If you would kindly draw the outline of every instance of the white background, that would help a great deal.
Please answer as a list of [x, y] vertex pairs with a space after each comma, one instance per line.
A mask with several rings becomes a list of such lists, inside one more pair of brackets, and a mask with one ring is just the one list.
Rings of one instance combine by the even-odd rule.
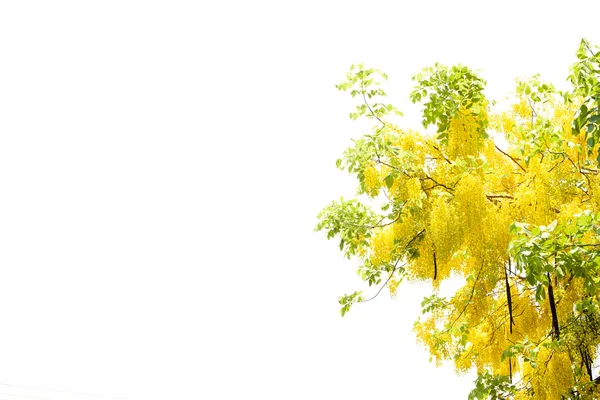
[[8, 1], [0, 3], [0, 399], [103, 399], [107, 397], [33, 389], [42, 388], [133, 399], [335, 399], [466, 398], [473, 376], [455, 377], [452, 366], [436, 369], [410, 332], [427, 288], [401, 285], [397, 301], [386, 297], [354, 308], [346, 318], [339, 318], [337, 296], [364, 287], [354, 272], [356, 263], [343, 259], [335, 243], [313, 232], [318, 211], [336, 197], [354, 195], [354, 181], [333, 166], [344, 149], [369, 127], [347, 119], [354, 101], [334, 88], [352, 63], [361, 62], [388, 72], [390, 98], [407, 114], [401, 125], [418, 127], [419, 107], [407, 103], [411, 74], [434, 62], [465, 64], [479, 70], [488, 83], [490, 98], [500, 98], [512, 90], [515, 77], [539, 72], [561, 87], [582, 36], [600, 45], [597, 23], [600, 7], [598, 1], [547, 2], [519, 1], [296, 1]]

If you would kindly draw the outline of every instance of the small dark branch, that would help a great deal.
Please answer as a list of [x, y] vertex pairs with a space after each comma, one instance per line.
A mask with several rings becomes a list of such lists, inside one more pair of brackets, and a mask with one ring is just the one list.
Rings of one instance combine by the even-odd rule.
[[510, 195], [486, 195], [486, 197], [489, 201], [490, 200], [501, 198], [514, 199], [514, 197]]
[[440, 183], [429, 175], [425, 175], [427, 176], [424, 178], [419, 178], [423, 181], [427, 180], [431, 180], [435, 185], [428, 188], [427, 187], [428, 190], [433, 188], [437, 186], [443, 187], [444, 188], [450, 192], [453, 192], [454, 190], [454, 189], [444, 184]]
[[577, 170], [581, 170], [580, 169], [571, 158], [567, 155], [567, 158], [575, 169]]
[[511, 159], [523, 172], [527, 173], [527, 172], [523, 166], [514, 158], [507, 153], [502, 150], [496, 145], [495, 144], [495, 148], [500, 152]]
[[460, 318], [466, 310], [466, 309], [471, 302], [473, 298], [476, 286], [479, 279], [479, 277], [483, 269], [484, 265], [484, 260], [480, 269], [473, 284], [472, 291], [471, 291], [469, 299], [457, 317], [456, 317], [447, 330], [449, 331]]
[[436, 254], [435, 249], [433, 252], [433, 256], [434, 272], [433, 280], [436, 280], [437, 278], [437, 265]]
[[377, 163], [388, 167], [399, 171], [400, 169], [385, 162], [380, 160], [380, 158], [378, 158], [374, 161]]
[[405, 251], [419, 236], [421, 236], [424, 232], [425, 234], [425, 229], [423, 229], [417, 233], [406, 245], [404, 248]]
[[510, 382], [512, 385], [513, 380], [512, 373], [512, 358], [510, 357], [508, 358], [509, 366], [509, 372]]
[[554, 339], [558, 340], [560, 336], [559, 324], [557, 315], [556, 304], [554, 296], [553, 287], [549, 273], [547, 273], [548, 283], [548, 294], [550, 305], [551, 312], [552, 316], [552, 334]]
[[434, 184], [428, 187], [423, 187], [423, 191], [425, 191], [427, 195], [427, 190], [428, 191], [429, 191], [437, 187], [442, 187], [442, 185]]
[[[591, 188], [592, 186], [591, 182], [587, 174], [581, 174], [584, 176], [588, 183], [588, 188]], [[589, 195], [588, 190], [583, 189], [583, 187], [577, 187], [587, 195]]]
[[443, 153], [437, 146], [432, 145], [433, 148], [438, 151], [443, 158], [444, 158], [447, 163], [451, 165], [452, 163]]
[[553, 170], [559, 165], [563, 162], [565, 161], [566, 157], [564, 153], [560, 153], [561, 157], [562, 155], [562, 160], [558, 161], [550, 170], [547, 171], [550, 172]]
[[[509, 327], [511, 335], [513, 332], [513, 328], [512, 330], [513, 325], [515, 325], [513, 317], [512, 301], [511, 294], [510, 286], [508, 278], [508, 274], [506, 266], [504, 266], [505, 278], [506, 289], [508, 306], [509, 314]], [[510, 258], [509, 261], [509, 267], [508, 267], [510, 270]]]
[[[591, 174], [597, 174], [598, 172], [597, 170], [585, 168], [578, 166], [566, 153], [562, 152], [555, 152], [548, 150], [549, 153], [555, 155], [560, 155], [567, 159], [572, 165], [574, 169], [580, 173], [587, 181], [589, 186], [591, 187], [591, 183], [589, 177], [586, 175]], [[589, 195], [589, 193], [584, 189], [580, 187], [576, 187], [581, 190], [584, 194]], [[557, 166], [555, 165], [549, 172]]]

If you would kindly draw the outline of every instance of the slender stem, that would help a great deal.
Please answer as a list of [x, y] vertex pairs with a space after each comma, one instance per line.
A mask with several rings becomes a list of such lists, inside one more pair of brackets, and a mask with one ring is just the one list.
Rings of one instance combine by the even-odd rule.
[[495, 148], [500, 152], [511, 159], [523, 172], [527, 173], [526, 169], [514, 158], [507, 153], [502, 150], [496, 145], [495, 144]]
[[371, 107], [367, 101], [365, 94], [366, 90], [365, 92], [364, 84], [365, 83], [361, 82], [361, 93], [365, 104], [368, 108], [372, 116], [376, 118], [379, 122], [385, 126], [385, 122], [380, 119], [373, 111]]
[[[388, 277], [384, 283], [379, 289], [374, 296], [368, 299], [360, 301], [365, 302], [370, 301], [376, 298], [387, 285], [393, 276], [394, 273], [400, 268], [406, 265], [408, 263], [404, 263], [402, 266], [398, 266], [399, 258], [394, 265], [394, 268], [390, 273]], [[423, 229], [417, 233], [406, 245], [404, 248], [405, 251], [420, 235], [422, 235], [425, 231], [425, 229]]]

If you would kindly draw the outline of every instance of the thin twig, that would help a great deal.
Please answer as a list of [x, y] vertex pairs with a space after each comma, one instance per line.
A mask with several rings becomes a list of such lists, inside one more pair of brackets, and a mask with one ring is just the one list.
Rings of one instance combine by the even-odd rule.
[[443, 158], [445, 159], [448, 164], [452, 165], [452, 163], [443, 153], [439, 148], [434, 145], [431, 145], [434, 149], [438, 151]]
[[507, 153], [505, 152], [496, 145], [495, 144], [495, 148], [500, 152], [511, 159], [523, 172], [527, 173], [526, 169], [514, 158]]
[[486, 195], [486, 199], [487, 198], [490, 200], [498, 198], [503, 198], [514, 199], [514, 197], [510, 195]]
[[448, 332], [460, 318], [463, 314], [470, 303], [474, 295], [475, 290], [477, 282], [482, 271], [484, 266], [484, 262], [482, 262], [482, 265], [479, 271], [473, 284], [472, 290], [469, 299], [466, 304], [465, 306], [456, 318], [451, 324], [447, 330]]
[[379, 289], [374, 296], [370, 298], [365, 300], [361, 300], [360, 302], [365, 302], [370, 301], [376, 298], [387, 285], [391, 279], [393, 275], [397, 270], [399, 268], [403, 267], [408, 263], [405, 263], [401, 266], [397, 266], [397, 264], [399, 260], [397, 260], [394, 266], [394, 268], [390, 273], [388, 277], [384, 283]]
[[427, 190], [431, 189], [437, 186], [439, 186], [443, 187], [447, 190], [451, 192], [455, 191], [454, 190], [454, 188], [449, 187], [439, 182], [430, 176], [428, 175], [427, 174], [425, 178], [420, 178], [421, 181], [430, 180], [435, 183], [435, 185], [431, 187], [427, 188]]
[[374, 116], [379, 122], [385, 126], [385, 122], [380, 119], [373, 111], [366, 99], [365, 93], [366, 91], [364, 87], [364, 83], [362, 81], [361, 84], [361, 93], [365, 104], [368, 108], [372, 116]]
[[[365, 302], [370, 301], [374, 299], [380, 294], [384, 287], [386, 287], [393, 275], [399, 268], [403, 267], [408, 263], [406, 262], [401, 266], [397, 265], [400, 260], [399, 258], [394, 265], [394, 268], [390, 273], [388, 277], [384, 283], [373, 297], [369, 298], [370, 299], [363, 300], [360, 302]], [[405, 250], [421, 235], [425, 232], [425, 229], [423, 229], [420, 231], [405, 245], [404, 250]]]

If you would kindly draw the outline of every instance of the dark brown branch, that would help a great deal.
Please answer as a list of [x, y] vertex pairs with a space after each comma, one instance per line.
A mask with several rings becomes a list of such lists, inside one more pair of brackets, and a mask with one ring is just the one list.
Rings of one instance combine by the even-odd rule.
[[548, 294], [550, 305], [551, 312], [552, 316], [552, 334], [554, 339], [558, 340], [560, 336], [559, 324], [557, 315], [556, 304], [554, 296], [553, 287], [549, 273], [547, 273], [548, 283]]
[[452, 163], [443, 153], [439, 148], [434, 145], [430, 145], [436, 150], [440, 153], [440, 154], [445, 160], [448, 164], [452, 165]]
[[502, 150], [496, 145], [495, 144], [495, 148], [500, 152], [511, 159], [523, 172], [527, 173], [527, 172], [524, 167], [522, 167], [520, 163], [514, 158], [507, 153]]
[[486, 195], [486, 198], [489, 200], [500, 198], [514, 199], [514, 197], [510, 195]]
[[411, 243], [414, 241], [421, 235], [424, 233], [425, 233], [425, 229], [423, 229], [417, 233], [407, 244], [404, 249], [405, 251]]
[[420, 178], [421, 181], [430, 180], [436, 184], [426, 189], [427, 190], [431, 189], [437, 186], [440, 186], [444, 188], [450, 192], [454, 192], [454, 188], [449, 187], [444, 184], [440, 183], [429, 175], [428, 176], [427, 174], [425, 178]]
[[[513, 331], [512, 329], [513, 325], [515, 325], [513, 317], [512, 300], [510, 286], [508, 278], [508, 274], [506, 266], [504, 266], [505, 279], [507, 298], [509, 314], [509, 321], [510, 319], [509, 326], [510, 332], [512, 335]], [[508, 268], [510, 269], [510, 258], [508, 262], [509, 264]]]
[[562, 160], [558, 161], [550, 170], [547, 171], [549, 172], [553, 171], [556, 167], [565, 161], [566, 157], [564, 153], [560, 153], [562, 156]]
[[437, 278], [437, 266], [436, 253], [434, 249], [433, 254], [434, 272], [433, 280], [436, 280]]

